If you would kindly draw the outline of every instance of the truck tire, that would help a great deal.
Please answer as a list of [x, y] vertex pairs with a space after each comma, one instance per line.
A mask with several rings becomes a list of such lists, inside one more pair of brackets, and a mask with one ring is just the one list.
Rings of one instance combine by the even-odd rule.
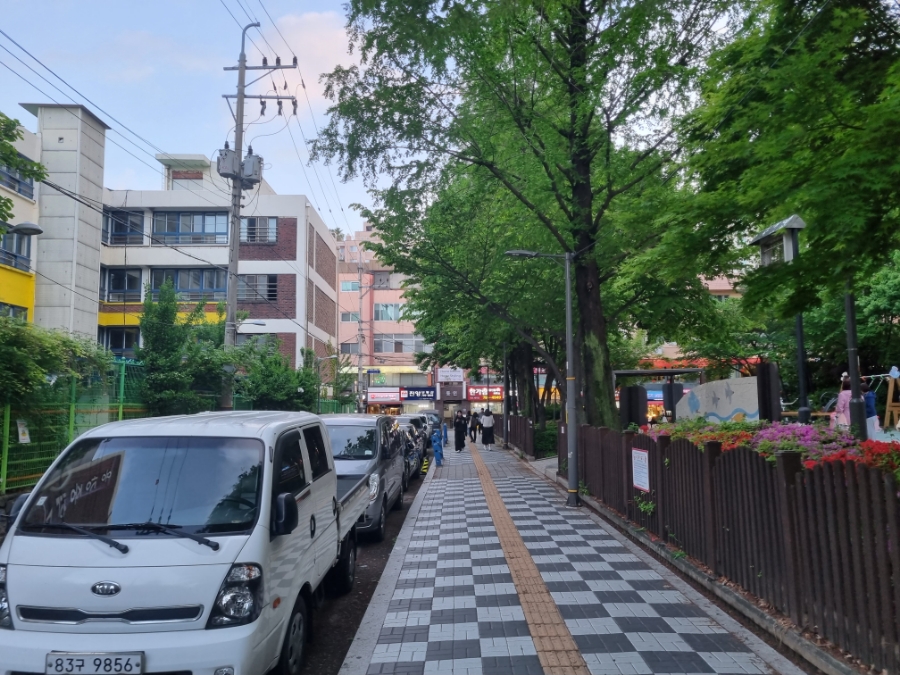
[[330, 572], [330, 585], [332, 590], [337, 594], [342, 595], [350, 592], [354, 588], [357, 550], [356, 549], [356, 540], [352, 532], [347, 535], [346, 540], [342, 545], [340, 556], [336, 565]]
[[379, 542], [384, 541], [386, 534], [386, 527], [387, 509], [386, 496], [382, 501], [380, 512], [378, 528], [374, 533], [374, 539]]
[[280, 659], [275, 671], [279, 675], [299, 675], [302, 669], [309, 627], [308, 610], [305, 599], [301, 595], [297, 600], [289, 619]]

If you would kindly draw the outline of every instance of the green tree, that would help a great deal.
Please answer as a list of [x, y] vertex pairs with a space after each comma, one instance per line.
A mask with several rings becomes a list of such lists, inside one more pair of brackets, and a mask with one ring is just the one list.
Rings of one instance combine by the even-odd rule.
[[[0, 111], [0, 165], [4, 166], [9, 170], [17, 172], [24, 178], [29, 178], [39, 181], [46, 177], [46, 172], [43, 166], [20, 156], [12, 143], [23, 138], [18, 120], [10, 118]], [[6, 226], [13, 217], [13, 199], [0, 195], [0, 236], [6, 231]]]
[[243, 374], [236, 380], [235, 391], [252, 402], [254, 410], [270, 410], [315, 411], [318, 382], [315, 369], [310, 367], [292, 368], [289, 359], [279, 352], [280, 342], [268, 340], [249, 340], [240, 351], [239, 360]]
[[60, 331], [50, 331], [18, 319], [0, 315], [0, 405], [15, 403], [19, 405], [28, 405], [37, 401], [50, 382], [57, 379], [62, 380], [72, 377], [82, 380], [95, 375], [105, 377], [111, 365], [112, 355], [91, 340], [76, 337]]
[[143, 345], [136, 350], [137, 357], [143, 362], [145, 376], [142, 388], [143, 399], [152, 415], [190, 414], [210, 408], [218, 398], [229, 370], [234, 372], [237, 356], [224, 350], [224, 320], [223, 307], [219, 307], [219, 321], [214, 324], [207, 323], [204, 312], [205, 302], [201, 301], [183, 318], [179, 317], [180, 305], [171, 280], [167, 280], [158, 292], [158, 299], [154, 301], [153, 292], [148, 285], [140, 324]]
[[808, 224], [802, 233], [803, 253], [798, 260], [752, 271], [746, 275], [747, 299], [755, 305], [771, 305], [776, 298], [785, 315], [821, 303], [823, 288], [838, 292], [848, 283], [879, 270], [900, 243], [900, 200], [896, 186], [900, 160], [896, 149], [900, 143], [900, 22], [896, 4], [882, 0], [767, 0], [755, 6], [737, 39], [713, 55], [703, 83], [702, 104], [685, 127], [685, 138], [693, 149], [690, 178], [699, 188], [687, 226], [678, 231], [678, 239], [688, 249], [697, 251], [697, 241], [713, 242], [706, 250], [716, 254], [732, 249], [737, 253], [726, 265], [749, 257], [734, 245], [794, 212]]
[[[379, 232], [388, 216], [419, 220], [463, 174], [493, 188], [491, 197], [516, 204], [518, 229], [542, 232], [543, 251], [578, 252], [574, 273], [578, 315], [576, 371], [589, 423], [617, 425], [609, 342], [618, 313], [649, 298], [639, 270], [674, 270], [677, 278], [694, 256], [673, 261], [655, 250], [670, 226], [671, 201], [679, 195], [668, 182], [677, 170], [678, 151], [672, 121], [693, 105], [693, 81], [709, 50], [728, 36], [730, 3], [718, 0], [632, 0], [619, 3], [559, 0], [538, 3], [490, 0], [462, 3], [353, 0], [349, 3], [349, 27], [362, 64], [325, 75], [326, 93], [333, 101], [331, 122], [316, 143], [318, 154], [340, 158], [345, 177], [366, 177], [385, 217], [372, 219]], [[620, 297], [605, 294], [628, 271], [633, 281], [619, 285]], [[528, 275], [518, 267], [509, 277]]]

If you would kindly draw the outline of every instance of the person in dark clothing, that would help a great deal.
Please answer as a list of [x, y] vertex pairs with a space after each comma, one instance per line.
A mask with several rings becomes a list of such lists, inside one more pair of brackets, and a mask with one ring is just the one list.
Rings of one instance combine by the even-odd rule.
[[454, 420], [454, 429], [455, 451], [460, 452], [464, 449], [466, 440], [466, 422], [461, 411], [458, 411]]
[[471, 417], [469, 421], [469, 434], [471, 442], [476, 442], [476, 436], [478, 428], [480, 424], [479, 416], [477, 412], [472, 412]]

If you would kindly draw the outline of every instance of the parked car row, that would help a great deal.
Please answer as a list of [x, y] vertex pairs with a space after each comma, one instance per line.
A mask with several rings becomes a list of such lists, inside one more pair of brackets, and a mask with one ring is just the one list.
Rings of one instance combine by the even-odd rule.
[[400, 506], [408, 480], [418, 475], [424, 453], [424, 422], [377, 415], [318, 415], [286, 412], [231, 412], [126, 421], [104, 425], [87, 432], [64, 450], [30, 493], [16, 500], [0, 555], [0, 673], [78, 673], [82, 675], [188, 672], [198, 675], [299, 675], [313, 611], [324, 598], [325, 587], [345, 593], [354, 587], [357, 535], [367, 532], [382, 540], [388, 509]]

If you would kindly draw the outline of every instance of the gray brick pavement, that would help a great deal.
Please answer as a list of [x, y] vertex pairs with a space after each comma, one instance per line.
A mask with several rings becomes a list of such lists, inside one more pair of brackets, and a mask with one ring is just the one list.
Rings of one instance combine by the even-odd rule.
[[[671, 673], [715, 673], [733, 675], [771, 672], [760, 657], [710, 617], [583, 512], [564, 509], [562, 495], [529, 472], [509, 453], [480, 452], [502, 497], [592, 675]], [[369, 662], [367, 674], [397, 673], [446, 675], [539, 674], [543, 672], [470, 454], [449, 452], [428, 485], [377, 642]]]

